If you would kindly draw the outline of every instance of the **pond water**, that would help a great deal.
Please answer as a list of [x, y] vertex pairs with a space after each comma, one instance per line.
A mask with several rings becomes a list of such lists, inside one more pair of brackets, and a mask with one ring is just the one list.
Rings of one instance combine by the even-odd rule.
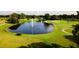
[[30, 23], [26, 23], [21, 25], [16, 29], [15, 30], [9, 29], [11, 32], [19, 33], [23, 34], [21, 33], [26, 34], [42, 34], [50, 32], [54, 31], [53, 30], [53, 25], [51, 24], [40, 22], [28, 22]]

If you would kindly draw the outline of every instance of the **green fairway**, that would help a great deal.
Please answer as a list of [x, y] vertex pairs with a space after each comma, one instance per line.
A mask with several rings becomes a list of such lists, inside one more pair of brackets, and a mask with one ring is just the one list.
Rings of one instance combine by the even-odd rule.
[[[26, 46], [29, 44], [39, 42], [44, 42], [48, 44], [50, 44], [54, 43], [60, 45], [64, 47], [68, 47], [73, 46], [74, 47], [78, 47], [78, 45], [74, 42], [64, 37], [67, 35], [73, 35], [71, 34], [70, 34], [70, 30], [68, 31], [67, 29], [66, 32], [63, 32], [63, 29], [66, 29], [72, 27], [72, 25], [79, 23], [77, 21], [73, 21], [69, 22], [62, 20], [58, 20], [50, 21], [50, 20], [46, 22], [54, 24], [54, 29], [51, 33], [45, 34], [33, 34], [35, 35], [31, 34], [23, 34], [19, 36], [16, 36], [16, 33], [13, 33], [8, 30], [8, 27], [12, 26], [13, 24], [4, 23], [6, 22], [4, 20], [1, 24], [0, 22], [0, 47], [5, 47], [3, 48], [7, 47], [11, 48], [15, 47]], [[25, 21], [24, 19], [23, 22], [21, 21], [23, 24]]]

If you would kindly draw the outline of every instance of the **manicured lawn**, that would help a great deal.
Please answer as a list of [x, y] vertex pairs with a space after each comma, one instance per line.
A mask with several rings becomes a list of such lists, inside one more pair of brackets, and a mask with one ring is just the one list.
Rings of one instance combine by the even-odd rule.
[[[56, 20], [52, 21], [47, 21], [53, 23], [54, 25], [54, 29], [51, 33], [45, 34], [36, 34], [38, 35], [34, 34], [35, 35], [29, 34], [23, 34], [19, 36], [16, 36], [16, 33], [13, 33], [8, 30], [8, 27], [12, 26], [14, 24], [3, 23], [5, 24], [1, 23], [0, 22], [1, 27], [0, 25], [0, 47], [7, 47], [11, 48], [15, 47], [26, 46], [29, 44], [39, 42], [44, 42], [48, 44], [50, 44], [54, 43], [60, 45], [64, 47], [68, 47], [73, 46], [74, 47], [78, 47], [76, 43], [64, 37], [67, 35], [71, 35], [68, 33], [66, 33], [62, 31], [62, 29], [70, 27], [74, 24], [75, 24], [79, 23], [77, 21], [73, 21], [69, 22], [63, 20], [59, 21], [61, 20]], [[25, 21], [24, 19], [23, 23]], [[4, 25], [1, 25], [2, 24]]]

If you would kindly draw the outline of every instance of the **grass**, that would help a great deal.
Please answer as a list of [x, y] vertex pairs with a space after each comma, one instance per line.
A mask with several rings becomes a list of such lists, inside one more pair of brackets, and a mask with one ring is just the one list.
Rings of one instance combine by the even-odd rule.
[[[55, 20], [53, 21], [47, 21], [53, 23], [54, 25], [54, 29], [51, 33], [45, 34], [39, 34], [35, 35], [29, 34], [23, 34], [20, 36], [16, 36], [16, 33], [13, 33], [8, 30], [8, 27], [12, 26], [14, 24], [10, 24], [6, 23], [3, 25], [1, 25], [1, 23], [0, 24], [1, 26], [0, 27], [0, 47], [6, 48], [5, 47], [9, 48], [13, 48], [23, 46], [27, 46], [29, 44], [37, 42], [44, 42], [49, 44], [54, 43], [58, 44], [64, 47], [70, 47], [71, 46], [78, 47], [78, 45], [74, 42], [73, 42], [63, 36], [68, 35], [70, 34], [62, 32], [62, 29], [70, 27], [74, 24], [75, 24], [79, 23], [77, 21], [73, 21], [69, 22], [63, 20], [59, 21], [61, 20]], [[22, 22], [25, 22], [25, 18], [24, 21]], [[3, 24], [5, 21], [2, 23]]]
[[30, 20], [24, 19], [20, 19], [20, 23], [24, 23], [29, 21]]

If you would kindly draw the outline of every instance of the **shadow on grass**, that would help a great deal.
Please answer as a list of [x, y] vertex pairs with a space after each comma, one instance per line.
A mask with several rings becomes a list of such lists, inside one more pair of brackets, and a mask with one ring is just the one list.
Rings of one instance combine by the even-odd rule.
[[12, 30], [15, 30], [22, 24], [18, 24], [14, 25], [10, 27], [8, 28]]
[[29, 44], [26, 46], [21, 46], [18, 48], [65, 48], [60, 45], [53, 43], [50, 45], [43, 42], [36, 42], [38, 43], [33, 43]]
[[79, 37], [75, 37], [72, 35], [65, 35], [64, 37], [69, 40], [78, 44], [79, 46]]
[[22, 36], [21, 35], [20, 33], [18, 33], [14, 35], [18, 36]]

